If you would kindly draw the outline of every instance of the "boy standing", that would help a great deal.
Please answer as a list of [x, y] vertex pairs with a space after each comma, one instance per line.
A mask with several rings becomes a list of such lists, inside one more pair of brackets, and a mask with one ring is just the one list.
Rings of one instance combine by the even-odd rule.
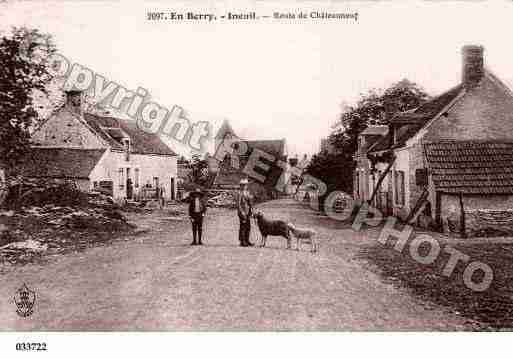
[[207, 208], [200, 188], [196, 188], [196, 190], [192, 192], [189, 197], [189, 214], [192, 225], [193, 237], [193, 241], [190, 245], [202, 245], [202, 232], [203, 218]]

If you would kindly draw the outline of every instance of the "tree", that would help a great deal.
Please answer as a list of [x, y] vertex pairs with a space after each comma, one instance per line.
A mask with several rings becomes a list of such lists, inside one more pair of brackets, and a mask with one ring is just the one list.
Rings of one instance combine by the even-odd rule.
[[429, 97], [427, 93], [417, 85], [404, 78], [385, 90], [371, 90], [366, 94], [362, 96], [355, 106], [346, 106], [335, 125], [334, 130], [329, 139], [337, 149], [354, 152], [356, 151], [356, 147], [358, 135], [370, 124], [381, 125], [388, 125], [395, 114], [413, 109], [424, 103]]
[[190, 166], [191, 166], [191, 172], [189, 175], [189, 180], [193, 183], [203, 187], [208, 185], [209, 180], [208, 161], [198, 154], [193, 154], [192, 158]]
[[27, 152], [30, 144], [30, 130], [40, 119], [34, 100], [36, 93], [47, 93], [46, 86], [52, 78], [48, 68], [49, 56], [56, 51], [50, 35], [40, 33], [37, 29], [13, 28], [9, 35], [3, 35], [0, 39], [0, 158], [8, 168], [14, 169]]
[[357, 137], [368, 125], [375, 124], [387, 125], [395, 114], [413, 109], [424, 103], [428, 98], [427, 93], [415, 84], [405, 79], [384, 90], [370, 90], [367, 94], [363, 94], [358, 102], [353, 106], [346, 106], [341, 114], [328, 139], [333, 145], [337, 151], [333, 153], [322, 152], [313, 156], [306, 172], [323, 181], [328, 186], [328, 193], [333, 190], [341, 190], [352, 194], [353, 174], [355, 167], [353, 156], [357, 148]]

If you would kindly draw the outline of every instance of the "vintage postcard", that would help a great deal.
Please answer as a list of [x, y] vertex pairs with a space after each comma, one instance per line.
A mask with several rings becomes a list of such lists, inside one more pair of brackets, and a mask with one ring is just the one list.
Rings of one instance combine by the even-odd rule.
[[[137, 2], [91, 1], [0, 1], [0, 330], [15, 337], [0, 351], [13, 354], [30, 351], [58, 355], [61, 338], [46, 337], [40, 333], [57, 332], [158, 333], [197, 332], [288, 332], [302, 333], [294, 343], [306, 346], [312, 332], [342, 332], [356, 336], [365, 332], [457, 332], [510, 331], [513, 327], [513, 45], [510, 40], [513, 3], [506, 1], [268, 1], [171, 1]], [[363, 340], [362, 347], [372, 347], [373, 340]]]

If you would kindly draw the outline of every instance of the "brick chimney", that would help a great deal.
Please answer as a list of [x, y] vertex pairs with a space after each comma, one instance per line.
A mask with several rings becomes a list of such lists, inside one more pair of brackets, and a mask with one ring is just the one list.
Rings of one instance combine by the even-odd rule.
[[481, 45], [465, 45], [462, 49], [462, 82], [466, 88], [470, 89], [478, 85], [482, 78], [484, 74], [484, 61], [483, 57], [484, 49]]
[[83, 114], [83, 93], [82, 91], [70, 90], [72, 91], [67, 91], [65, 92], [66, 96], [66, 107], [71, 111], [78, 115], [82, 116]]

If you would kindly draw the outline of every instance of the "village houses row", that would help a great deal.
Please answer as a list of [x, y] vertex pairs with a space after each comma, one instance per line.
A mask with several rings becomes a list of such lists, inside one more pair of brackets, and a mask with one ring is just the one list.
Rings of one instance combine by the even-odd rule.
[[[178, 199], [178, 189], [183, 181], [189, 181], [190, 169], [188, 165], [178, 164], [178, 155], [157, 135], [148, 133], [139, 128], [136, 121], [84, 112], [84, 94], [79, 91], [67, 91], [64, 105], [57, 109], [33, 132], [31, 149], [23, 163], [22, 173], [26, 177], [42, 181], [71, 181], [84, 191], [99, 191], [111, 196], [117, 201], [148, 199], [155, 198], [157, 189], [163, 192], [164, 198], [168, 200]], [[221, 191], [234, 190], [238, 188], [240, 180], [249, 176], [243, 170], [249, 156], [255, 148], [275, 157], [276, 161], [288, 162], [285, 139], [273, 140], [256, 140], [250, 141], [239, 139], [244, 142], [248, 152], [235, 159], [236, 151], [225, 157], [224, 162], [212, 157], [207, 158], [212, 180], [207, 186], [212, 189]], [[264, 171], [266, 179], [264, 183], [250, 178], [250, 186], [258, 198], [262, 200], [276, 197], [277, 193], [275, 186], [277, 180], [282, 174], [283, 169], [261, 158], [263, 166], [269, 166], [269, 171]], [[229, 136], [237, 137], [228, 121], [224, 121], [214, 138], [216, 148]], [[292, 191], [290, 184], [286, 190]], [[263, 168], [256, 168], [257, 173]]]
[[475, 45], [467, 45], [462, 48], [462, 76], [461, 83], [413, 110], [394, 115], [388, 126], [370, 125], [359, 135], [354, 178], [354, 197], [371, 203], [385, 214], [395, 216], [405, 221], [465, 236], [511, 233], [513, 228], [513, 94], [505, 84], [484, 66], [484, 47]]

